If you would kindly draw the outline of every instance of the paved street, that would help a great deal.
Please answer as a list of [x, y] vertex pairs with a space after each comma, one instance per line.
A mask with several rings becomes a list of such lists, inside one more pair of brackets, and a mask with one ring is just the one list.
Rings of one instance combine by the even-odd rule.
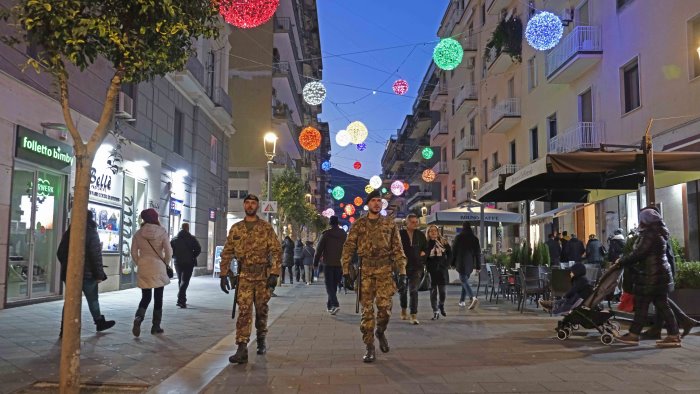
[[[700, 360], [700, 337], [693, 335], [686, 338], [683, 349], [658, 350], [649, 342], [637, 348], [602, 346], [597, 336], [581, 334], [563, 342], [554, 338], [555, 319], [532, 309], [521, 315], [510, 302], [494, 304], [483, 301], [477, 311], [460, 310], [456, 305], [459, 288], [449, 287], [447, 318], [430, 322], [428, 294], [422, 292], [419, 306], [421, 325], [413, 326], [398, 319], [397, 297], [388, 336], [392, 349], [388, 354], [379, 353], [375, 364], [361, 363], [363, 349], [358, 326], [359, 316], [354, 314], [354, 294], [341, 295], [341, 310], [335, 318], [325, 313], [325, 293], [321, 285], [282, 287], [271, 303], [269, 353], [262, 357], [251, 352], [249, 365], [230, 366], [227, 359], [234, 349], [230, 311], [232, 296], [225, 296], [218, 288], [218, 281], [209, 277], [193, 278], [189, 298], [192, 307], [181, 311], [175, 307], [175, 286], [171, 285], [165, 290], [164, 335], [156, 337], [147, 332], [136, 340], [130, 333], [131, 320], [139, 298], [139, 291], [134, 289], [100, 295], [104, 315], [118, 321], [117, 327], [96, 335], [84, 304], [82, 380], [87, 383], [109, 383], [104, 392], [123, 390], [160, 393], [303, 392], [327, 393], [388, 392], [434, 393], [453, 392], [567, 392], [589, 393], [606, 392], [700, 392], [700, 377], [696, 374]], [[57, 337], [62, 302], [53, 302], [0, 311], [0, 393], [42, 391], [34, 382], [57, 382], [60, 344]], [[49, 385], [43, 391], [56, 391]]]

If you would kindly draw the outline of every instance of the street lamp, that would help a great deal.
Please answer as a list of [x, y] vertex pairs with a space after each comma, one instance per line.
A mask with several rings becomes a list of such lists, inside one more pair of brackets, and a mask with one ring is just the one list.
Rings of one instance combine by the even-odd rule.
[[700, 46], [698, 46], [697, 51], [699, 59], [700, 57]]
[[[264, 146], [265, 154], [268, 160], [267, 163], [267, 201], [271, 201], [271, 167], [273, 163], [273, 160], [276, 154], [276, 143], [278, 138], [275, 133], [271, 132], [267, 132], [264, 137]], [[268, 212], [268, 222], [272, 223], [271, 222], [271, 213]]]
[[480, 187], [480, 180], [477, 175], [470, 179], [472, 180], [471, 181], [472, 191], [475, 198], [476, 198], [476, 195]]

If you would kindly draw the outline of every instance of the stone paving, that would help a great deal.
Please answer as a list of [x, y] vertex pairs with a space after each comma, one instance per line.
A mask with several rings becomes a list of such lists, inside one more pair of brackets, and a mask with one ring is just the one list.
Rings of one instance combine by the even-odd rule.
[[[379, 353], [375, 364], [362, 364], [363, 349], [359, 329], [359, 316], [354, 313], [354, 294], [340, 294], [341, 310], [335, 317], [325, 312], [325, 291], [322, 285], [278, 287], [278, 297], [272, 299], [268, 339], [269, 351], [265, 356], [256, 356], [252, 342], [249, 365], [229, 365], [227, 359], [234, 349], [230, 312], [232, 297], [220, 292], [217, 278], [195, 277], [188, 296], [191, 307], [182, 311], [175, 306], [175, 285], [168, 286], [165, 291], [164, 336], [153, 336], [147, 331], [138, 340], [130, 334], [130, 325], [140, 296], [138, 288], [103, 294], [100, 299], [104, 315], [118, 321], [117, 327], [96, 335], [85, 304], [83, 308], [83, 356], [81, 368], [83, 382], [121, 383], [137, 390], [158, 393], [288, 393], [352, 393], [545, 392], [591, 393], [700, 392], [700, 337], [692, 334], [686, 338], [682, 349], [657, 350], [651, 342], [632, 348], [620, 345], [604, 346], [593, 333], [579, 332], [567, 341], [556, 340], [553, 329], [557, 321], [528, 304], [524, 314], [517, 312], [515, 305], [507, 301], [494, 304], [482, 300], [478, 310], [470, 311], [456, 307], [459, 287], [449, 287], [447, 317], [431, 322], [427, 292], [420, 293], [419, 312], [420, 325], [414, 326], [398, 319], [398, 297], [395, 297], [394, 313], [387, 332], [391, 347], [390, 354]], [[0, 311], [0, 393], [39, 391], [29, 387], [36, 381], [57, 381], [60, 343], [57, 338], [62, 302], [51, 302]], [[143, 326], [149, 328], [149, 316]]]

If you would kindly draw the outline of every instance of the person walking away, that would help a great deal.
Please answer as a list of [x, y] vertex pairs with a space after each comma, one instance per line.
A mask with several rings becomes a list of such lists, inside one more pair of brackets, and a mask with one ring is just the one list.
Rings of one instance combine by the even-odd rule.
[[281, 283], [284, 284], [285, 282], [285, 271], [289, 271], [290, 284], [293, 284], [293, 276], [294, 254], [294, 243], [289, 236], [285, 236], [285, 237], [282, 243], [282, 249], [283, 253], [282, 262], [282, 272]]
[[[98, 287], [99, 283], [107, 279], [107, 275], [105, 274], [102, 259], [102, 247], [97, 230], [97, 225], [93, 218], [92, 212], [88, 210], [87, 217], [87, 223], [85, 243], [85, 253], [82, 291], [87, 301], [89, 310], [93, 318], [94, 323], [96, 327], [96, 331], [100, 332], [109, 329], [115, 325], [115, 321], [111, 320], [106, 320], [100, 309], [98, 293]], [[61, 265], [61, 269], [60, 273], [61, 279], [65, 284], [67, 275], [70, 234], [70, 225], [63, 235], [56, 253], [58, 259]], [[62, 312], [61, 326], [59, 337], [62, 337], [63, 329], [63, 314]]]
[[609, 239], [608, 244], [608, 259], [610, 262], [614, 262], [622, 256], [626, 242], [626, 239], [623, 234], [624, 230], [621, 228], [617, 228], [614, 232], [613, 236]]
[[568, 236], [568, 232], [566, 230], [561, 233], [561, 235], [559, 241], [560, 241], [561, 247], [560, 262], [567, 263], [571, 260], [568, 255], [566, 255], [567, 249], [566, 251], [566, 246], [571, 237]]
[[474, 295], [473, 291], [468, 282], [470, 276], [473, 270], [477, 269], [477, 273], [481, 268], [481, 252], [480, 243], [478, 239], [474, 234], [468, 222], [464, 222], [462, 226], [462, 231], [455, 237], [452, 247], [452, 252], [450, 260], [450, 266], [456, 268], [459, 274], [459, 278], [462, 288], [460, 299], [458, 304], [461, 308], [466, 306], [465, 300], [468, 294], [470, 299], [469, 309], [474, 309], [478, 305], [479, 301]]
[[407, 260], [406, 272], [408, 281], [407, 286], [402, 286], [400, 293], [401, 320], [407, 320], [409, 316], [406, 308], [410, 306], [410, 323], [414, 325], [418, 325], [417, 315], [418, 301], [418, 289], [421, 279], [421, 273], [424, 273], [425, 260], [428, 250], [427, 241], [424, 234], [418, 230], [419, 222], [417, 215], [413, 214], [409, 214], [406, 218], [406, 229], [400, 230], [400, 236], [403, 250]]
[[[232, 288], [237, 288], [236, 300], [239, 314], [236, 323], [235, 342], [237, 346], [237, 352], [229, 358], [230, 363], [243, 364], [248, 363], [248, 353], [247, 346], [251, 336], [253, 305], [255, 309], [255, 326], [257, 334], [257, 355], [265, 354], [267, 350], [266, 344], [268, 305], [272, 292], [276, 286], [280, 270], [282, 253], [281, 246], [271, 225], [257, 216], [259, 205], [259, 197], [249, 194], [244, 199], [245, 218], [230, 228], [221, 256], [220, 288], [227, 295]], [[231, 269], [231, 262], [235, 256], [238, 262], [238, 273], [235, 277]]]
[[[381, 216], [382, 200], [379, 191], [375, 190], [368, 194], [366, 201], [368, 208], [368, 213], [355, 221], [350, 230], [343, 248], [341, 260], [344, 278], [349, 284], [351, 280], [349, 273], [351, 261], [355, 252], [360, 257], [361, 288], [358, 289], [362, 308], [362, 315], [360, 328], [366, 348], [366, 352], [362, 360], [367, 363], [375, 362], [376, 356], [374, 344], [375, 330], [381, 351], [385, 353], [390, 350], [385, 331], [391, 316], [392, 298], [396, 291], [396, 285], [393, 279], [393, 272], [396, 268], [399, 278], [399, 286], [405, 286], [406, 276], [406, 258], [404, 254], [398, 230], [392, 218]], [[376, 303], [377, 313], [375, 318], [374, 307]]]
[[343, 270], [341, 264], [341, 257], [343, 250], [343, 246], [346, 240], [347, 235], [339, 226], [339, 220], [337, 216], [331, 216], [329, 220], [331, 228], [323, 231], [319, 240], [314, 256], [313, 263], [314, 267], [319, 267], [319, 261], [323, 258], [324, 281], [327, 294], [327, 309], [328, 313], [335, 315], [340, 308], [339, 302], [337, 296], [338, 288], [342, 281], [342, 276]]
[[160, 225], [158, 212], [151, 208], [142, 211], [140, 216], [143, 221], [141, 228], [134, 235], [131, 247], [131, 258], [138, 267], [137, 276], [137, 286], [142, 289], [142, 296], [133, 323], [132, 332], [135, 337], [139, 337], [141, 324], [145, 318], [146, 312], [152, 298], [154, 298], [154, 307], [153, 312], [151, 334], [160, 334], [164, 332], [161, 326], [164, 288], [170, 281], [166, 268], [172, 256], [172, 249], [168, 237], [167, 231]]
[[557, 237], [556, 239], [554, 233], [550, 233], [546, 242], [548, 249], [550, 257], [550, 261], [552, 265], [560, 263], [561, 251], [561, 245]]
[[668, 296], [674, 287], [674, 281], [666, 254], [670, 234], [659, 213], [653, 207], [648, 207], [641, 210], [639, 214], [639, 234], [631, 253], [618, 259], [614, 264], [624, 267], [634, 267], [636, 272], [633, 283], [634, 305], [634, 319], [628, 333], [617, 338], [620, 342], [631, 345], [638, 345], [641, 331], [647, 320], [649, 303], [653, 303], [656, 309], [656, 313], [661, 316], [666, 323], [668, 335], [663, 339], [656, 342], [658, 347], [681, 347], [681, 341], [677, 321], [669, 305]]
[[448, 257], [451, 251], [450, 245], [441, 235], [437, 226], [432, 225], [427, 228], [428, 248], [428, 255], [426, 261], [426, 267], [431, 279], [430, 300], [433, 312], [433, 316], [431, 320], [438, 320], [441, 315], [446, 317], [446, 313], [444, 308], [446, 296], [446, 291], [445, 287], [449, 280], [448, 267]]
[[595, 234], [591, 234], [588, 241], [586, 245], [586, 250], [585, 255], [588, 264], [595, 264], [598, 268], [602, 268], [603, 258], [607, 251], [602, 244]]
[[306, 241], [306, 244], [304, 248], [303, 255], [304, 280], [305, 280], [307, 285], [310, 285], [312, 283], [313, 267], [313, 261], [315, 253], [315, 249], [313, 247], [313, 241]]
[[539, 305], [547, 312], [550, 312], [554, 315], [556, 315], [567, 312], [573, 309], [580, 300], [584, 300], [593, 293], [593, 287], [586, 276], [586, 268], [584, 264], [580, 263], [575, 263], [570, 269], [571, 287], [563, 297], [563, 298], [555, 302], [551, 301], [546, 301], [542, 299], [538, 300]]
[[181, 230], [170, 242], [173, 252], [173, 257], [175, 261], [175, 267], [178, 278], [178, 293], [176, 305], [181, 308], [187, 308], [187, 302], [186, 292], [193, 273], [194, 268], [197, 264], [197, 258], [201, 252], [201, 245], [197, 240], [189, 231], [189, 223], [182, 223]]
[[300, 238], [298, 239], [293, 250], [294, 262], [294, 270], [297, 283], [300, 282], [303, 269], [303, 255], [304, 245]]
[[586, 251], [586, 249], [582, 241], [577, 238], [576, 234], [571, 234], [570, 238], [562, 249], [562, 254], [569, 260], [567, 261], [581, 262]]

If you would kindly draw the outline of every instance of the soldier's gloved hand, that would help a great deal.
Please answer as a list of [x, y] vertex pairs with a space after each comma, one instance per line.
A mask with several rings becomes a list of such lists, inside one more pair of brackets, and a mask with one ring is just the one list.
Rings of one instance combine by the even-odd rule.
[[272, 289], [274, 290], [276, 288], [278, 279], [279, 276], [275, 274], [272, 274], [268, 276], [267, 281], [267, 286]]
[[354, 284], [352, 279], [350, 275], [348, 274], [344, 274], [343, 277], [343, 285], [346, 289], [351, 290], [354, 288]]
[[220, 287], [223, 292], [227, 294], [229, 294], [229, 290], [233, 287], [230, 286], [229, 280], [227, 276], [223, 276], [225, 277], [220, 277]]
[[406, 286], [407, 278], [405, 274], [400, 274], [398, 280], [398, 290], [399, 292], [403, 292], [405, 290]]
[[238, 275], [234, 275], [231, 271], [229, 271], [228, 276], [231, 288], [232, 289], [237, 288], [239, 280], [239, 279]]

